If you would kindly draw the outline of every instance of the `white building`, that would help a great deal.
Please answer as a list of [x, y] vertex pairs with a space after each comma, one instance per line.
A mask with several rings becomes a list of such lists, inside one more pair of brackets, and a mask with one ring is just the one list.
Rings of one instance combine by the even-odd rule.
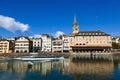
[[116, 37], [112, 37], [112, 42], [114, 42], [120, 44], [120, 37], [118, 36]]
[[42, 40], [42, 51], [45, 52], [51, 52], [52, 50], [52, 37], [47, 34], [42, 34], [42, 38], [41, 36]]
[[69, 40], [69, 35], [64, 35], [62, 36], [63, 44], [63, 52], [69, 52], [70, 48], [70, 44], [69, 46], [70, 42], [69, 44], [70, 40], [69, 42], [70, 38]]
[[19, 38], [18, 36], [15, 40], [15, 52], [18, 53], [27, 53], [32, 51], [32, 43], [29, 38], [24, 36], [20, 36]]
[[40, 38], [33, 38], [33, 50], [34, 52], [38, 52], [41, 51], [42, 47], [42, 39]]

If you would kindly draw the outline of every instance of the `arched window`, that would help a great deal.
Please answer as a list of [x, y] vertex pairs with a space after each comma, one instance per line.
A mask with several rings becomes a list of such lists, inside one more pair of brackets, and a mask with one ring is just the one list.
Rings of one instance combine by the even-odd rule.
[[19, 53], [18, 49], [16, 52], [17, 53]]
[[23, 51], [26, 53], [27, 53], [27, 50]]

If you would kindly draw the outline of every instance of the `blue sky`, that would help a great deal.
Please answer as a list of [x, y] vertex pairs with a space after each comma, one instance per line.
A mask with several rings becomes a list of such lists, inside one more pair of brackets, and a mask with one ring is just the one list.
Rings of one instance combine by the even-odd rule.
[[[2, 17], [0, 25], [0, 35], [2, 35], [4, 37], [12, 37], [20, 35], [27, 35], [31, 36], [37, 34], [47, 33], [53, 35], [58, 31], [65, 32], [63, 33], [68, 34], [72, 32], [72, 28], [73, 20], [74, 15], [76, 15], [78, 24], [79, 24], [79, 29], [83, 31], [88, 30], [100, 30], [115, 36], [119, 36], [120, 34], [120, 0], [0, 0], [0, 14]], [[12, 21], [19, 22], [21, 23], [19, 24], [23, 24], [23, 28], [24, 26], [27, 27], [23, 30], [18, 26], [20, 25], [15, 25], [11, 26], [8, 28], [6, 24], [3, 25], [2, 23], [4, 18], [5, 18], [7, 17], [12, 19], [9, 20], [15, 19]], [[6, 18], [4, 21], [4, 24], [6, 20]], [[5, 26], [6, 28], [3, 27]]]

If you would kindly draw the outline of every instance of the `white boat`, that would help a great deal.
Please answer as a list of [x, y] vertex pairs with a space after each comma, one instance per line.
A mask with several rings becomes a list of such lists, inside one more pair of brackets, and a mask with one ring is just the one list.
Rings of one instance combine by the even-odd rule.
[[58, 56], [24, 56], [20, 58], [14, 58], [18, 60], [31, 61], [36, 60], [34, 61], [41, 60], [47, 60], [45, 61], [52, 60], [59, 60], [64, 59], [64, 57]]

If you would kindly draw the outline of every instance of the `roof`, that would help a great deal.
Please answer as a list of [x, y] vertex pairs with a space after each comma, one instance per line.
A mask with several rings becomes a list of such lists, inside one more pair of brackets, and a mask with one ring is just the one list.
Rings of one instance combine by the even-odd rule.
[[10, 42], [14, 42], [13, 41], [5, 39], [1, 39], [3, 40], [0, 40], [0, 43], [2, 41], [6, 41], [12, 43]]
[[47, 34], [42, 34], [42, 37], [45, 36], [49, 38], [53, 38], [53, 37]]
[[79, 36], [110, 36], [110, 35], [106, 33], [99, 30], [97, 31], [81, 31], [78, 33], [72, 35]]
[[23, 37], [29, 40], [30, 40], [29, 37], [25, 36], [18, 36], [20, 37], [16, 37], [15, 40], [19, 39], [19, 38]]
[[4, 39], [0, 40], [1, 41], [8, 41], [9, 43], [9, 40], [5, 39]]

